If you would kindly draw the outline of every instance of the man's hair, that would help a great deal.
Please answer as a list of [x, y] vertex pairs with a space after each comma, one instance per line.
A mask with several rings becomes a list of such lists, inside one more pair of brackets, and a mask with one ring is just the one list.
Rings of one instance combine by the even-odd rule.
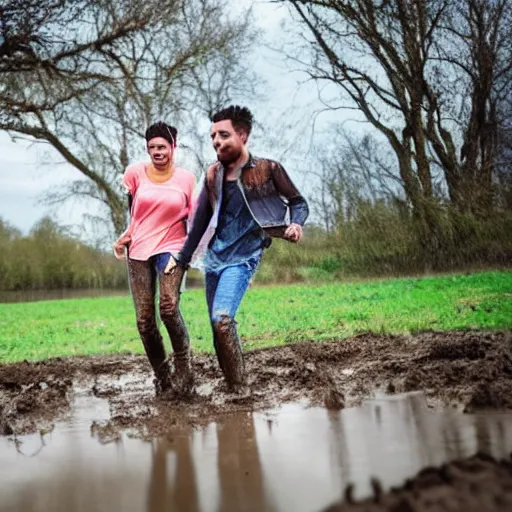
[[234, 129], [238, 131], [241, 130], [246, 131], [248, 136], [252, 130], [253, 117], [248, 108], [237, 105], [232, 105], [219, 111], [212, 116], [211, 121], [214, 123], [225, 120], [231, 120]]
[[178, 132], [176, 128], [165, 123], [160, 121], [147, 128], [145, 135], [146, 142], [148, 142], [152, 139], [157, 137], [161, 137], [168, 141], [174, 148], [177, 144], [177, 136]]

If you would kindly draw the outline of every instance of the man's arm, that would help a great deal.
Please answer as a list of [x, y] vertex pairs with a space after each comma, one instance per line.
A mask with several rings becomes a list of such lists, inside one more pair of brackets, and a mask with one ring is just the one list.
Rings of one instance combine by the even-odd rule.
[[[184, 245], [182, 249], [174, 259], [179, 264], [185, 267], [188, 266], [194, 252], [207, 228], [213, 214], [212, 207], [209, 200], [206, 183], [204, 183], [201, 189], [197, 202], [197, 206], [192, 225]], [[165, 270], [166, 273], [172, 270], [174, 266], [172, 258]]]
[[290, 211], [290, 220], [292, 224], [296, 224], [303, 226], [309, 214], [309, 208], [307, 202], [298, 190], [283, 167], [283, 166], [276, 162], [273, 162], [272, 169], [272, 176], [277, 192], [288, 200]]
[[277, 192], [287, 199], [290, 212], [290, 223], [284, 234], [284, 238], [297, 243], [302, 237], [302, 228], [309, 214], [309, 208], [306, 200], [300, 193], [283, 167], [278, 162], [273, 162], [272, 167], [272, 176]]

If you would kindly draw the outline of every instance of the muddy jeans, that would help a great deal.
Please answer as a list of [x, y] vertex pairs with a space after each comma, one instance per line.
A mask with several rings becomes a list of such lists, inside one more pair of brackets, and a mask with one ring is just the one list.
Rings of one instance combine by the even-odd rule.
[[259, 263], [260, 258], [251, 258], [250, 260], [239, 264], [226, 267], [219, 270], [207, 270], [205, 277], [206, 297], [211, 324], [215, 324], [224, 316], [234, 319], [239, 306]]
[[157, 281], [159, 285], [159, 307], [160, 317], [169, 334], [174, 354], [175, 363], [187, 363], [190, 356], [190, 345], [189, 336], [179, 308], [180, 288], [184, 273], [183, 269], [179, 266], [173, 274], [164, 274], [163, 271], [170, 257], [169, 253], [154, 255], [148, 261], [141, 261], [128, 259], [128, 270], [131, 293], [134, 300], [138, 330], [149, 360], [157, 376], [162, 370], [166, 369], [166, 355], [162, 337], [157, 325], [155, 302], [156, 286]]
[[251, 258], [245, 262], [215, 270], [211, 269], [206, 272], [206, 295], [213, 335], [213, 342], [220, 366], [223, 372], [230, 390], [235, 391], [242, 390], [245, 380], [244, 360], [234, 318], [261, 257]]

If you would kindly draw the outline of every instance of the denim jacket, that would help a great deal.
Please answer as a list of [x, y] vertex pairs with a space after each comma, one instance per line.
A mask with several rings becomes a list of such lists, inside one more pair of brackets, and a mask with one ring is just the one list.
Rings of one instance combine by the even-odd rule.
[[[289, 222], [304, 225], [309, 214], [309, 210], [307, 202], [297, 189], [282, 166], [277, 162], [267, 159], [250, 156], [248, 163], [241, 169], [241, 175], [237, 181], [250, 212], [254, 219], [269, 236], [282, 237], [289, 218]], [[194, 253], [194, 259], [202, 257], [215, 233], [222, 199], [222, 187], [225, 170], [221, 163], [217, 163], [208, 170], [200, 190], [188, 237], [180, 253], [176, 256], [176, 260], [183, 265], [188, 265]], [[199, 245], [200, 250], [195, 252]]]

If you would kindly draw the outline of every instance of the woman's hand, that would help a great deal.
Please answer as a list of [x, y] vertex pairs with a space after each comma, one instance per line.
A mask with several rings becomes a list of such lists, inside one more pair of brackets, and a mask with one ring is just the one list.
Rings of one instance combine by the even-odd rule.
[[303, 232], [302, 228], [299, 224], [293, 223], [289, 225], [284, 233], [283, 237], [288, 240], [295, 243], [299, 242], [302, 236]]
[[126, 251], [126, 247], [131, 241], [131, 236], [126, 234], [123, 234], [114, 244], [113, 246], [114, 254], [117, 259], [121, 260], [125, 259]]

